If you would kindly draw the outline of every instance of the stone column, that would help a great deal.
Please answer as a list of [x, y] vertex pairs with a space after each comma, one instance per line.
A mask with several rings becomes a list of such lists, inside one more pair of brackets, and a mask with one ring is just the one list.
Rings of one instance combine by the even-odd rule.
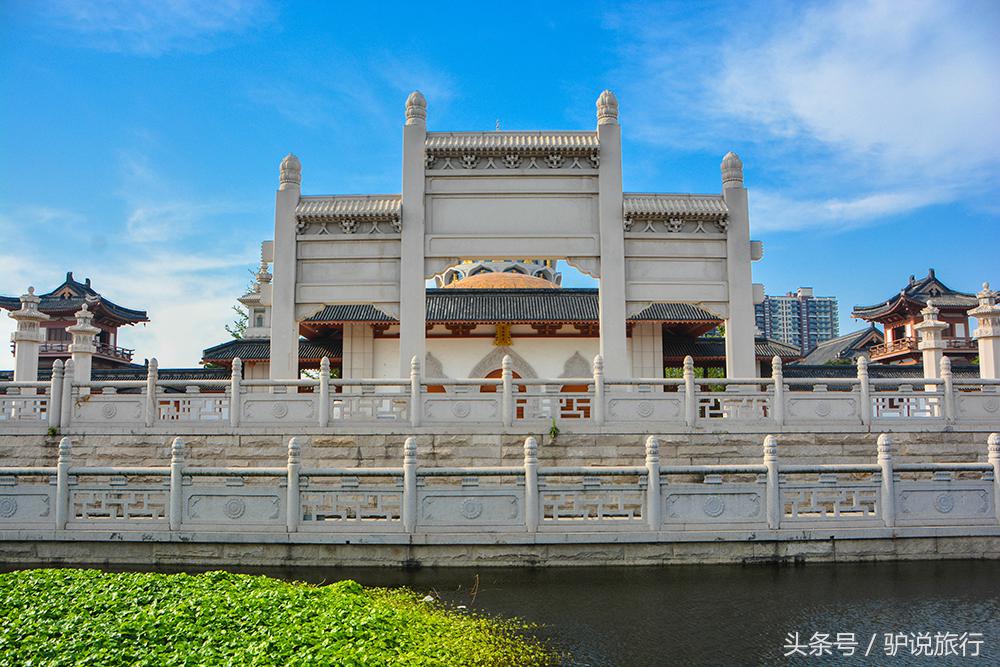
[[753, 290], [751, 266], [751, 250], [747, 191], [744, 187], [742, 161], [734, 152], [728, 152], [721, 164], [723, 196], [729, 212], [726, 233], [727, 261], [728, 303], [729, 316], [725, 322], [726, 376], [732, 378], [757, 377], [754, 340], [756, 327], [753, 300]]
[[274, 379], [298, 379], [298, 324], [295, 313], [296, 253], [297, 220], [295, 211], [301, 195], [301, 163], [295, 155], [289, 154], [282, 161], [280, 167], [280, 183], [276, 196], [272, 280], [272, 293], [269, 378]]
[[978, 342], [979, 356], [980, 377], [984, 379], [1000, 379], [1000, 306], [997, 302], [1000, 295], [997, 291], [991, 290], [988, 282], [983, 284], [983, 290], [977, 294], [979, 305], [967, 313], [978, 319], [978, 326], [973, 333]]
[[[85, 302], [81, 309], [75, 313], [76, 324], [66, 328], [66, 331], [72, 335], [73, 341], [69, 347], [73, 362], [74, 374], [73, 380], [75, 384], [90, 383], [92, 375], [92, 358], [96, 350], [94, 338], [101, 330], [92, 324], [94, 316]], [[89, 394], [89, 388], [81, 388], [81, 395]]]
[[[928, 300], [927, 305], [921, 312], [923, 320], [914, 326], [920, 338], [918, 349], [922, 350], [923, 362], [923, 377], [930, 379], [941, 379], [941, 361], [944, 355], [945, 345], [943, 338], [943, 331], [948, 327], [947, 323], [938, 320], [939, 309], [934, 306], [932, 300]], [[933, 391], [938, 388], [934, 385], [926, 385], [925, 391]]]
[[401, 197], [400, 298], [399, 378], [409, 377], [411, 359], [424, 360], [426, 355], [425, 328], [426, 310], [424, 245], [425, 241], [425, 182], [426, 100], [419, 91], [414, 91], [406, 100], [406, 118], [403, 134], [403, 163]]
[[[37, 382], [38, 372], [39, 345], [43, 340], [43, 332], [39, 325], [43, 321], [48, 320], [49, 316], [39, 311], [38, 306], [40, 298], [34, 294], [34, 287], [29, 287], [28, 292], [20, 297], [21, 309], [10, 312], [10, 317], [17, 322], [17, 330], [11, 334], [11, 339], [15, 344], [15, 359], [14, 382]], [[35, 393], [34, 390], [21, 390], [22, 394]]]
[[618, 102], [611, 90], [604, 90], [597, 100], [597, 132], [600, 149], [600, 163], [598, 173], [598, 208], [600, 239], [599, 310], [600, 332], [600, 353], [604, 361], [606, 375], [612, 378], [626, 378], [632, 376], [626, 344], [626, 304], [625, 259], [621, 137], [621, 130], [618, 120]]

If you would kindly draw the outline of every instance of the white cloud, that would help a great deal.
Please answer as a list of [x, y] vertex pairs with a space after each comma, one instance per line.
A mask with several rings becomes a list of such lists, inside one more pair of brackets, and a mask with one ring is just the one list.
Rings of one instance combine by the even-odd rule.
[[948, 198], [947, 194], [936, 191], [897, 191], [863, 195], [851, 198], [806, 199], [789, 197], [773, 191], [758, 189], [753, 191], [750, 201], [752, 229], [754, 233], [777, 231], [820, 230], [842, 232], [869, 224], [874, 220], [908, 213]]
[[54, 26], [79, 37], [84, 45], [101, 50], [151, 56], [180, 51], [207, 52], [219, 47], [228, 38], [245, 33], [271, 21], [274, 11], [265, 0], [213, 0], [209, 3], [190, 0], [132, 0], [125, 2], [114, 0], [59, 0], [47, 4], [41, 10]]
[[901, 7], [899, 3], [879, 1], [819, 5], [784, 25], [776, 25], [774, 33], [759, 45], [737, 45], [725, 55], [723, 74], [716, 92], [726, 112], [761, 125], [777, 136], [807, 136], [849, 152], [858, 158], [875, 160], [880, 167], [905, 170], [939, 179], [957, 170], [964, 176], [987, 163], [995, 163], [1000, 142], [1000, 127], [994, 121], [1000, 110], [1000, 86], [996, 86], [996, 69], [1000, 54], [995, 35], [1000, 15], [994, 6], [979, 5], [989, 17], [972, 10], [975, 5], [914, 0]]
[[[201, 350], [229, 338], [223, 326], [234, 318], [231, 307], [246, 288], [249, 276], [245, 270], [254, 264], [259, 251], [258, 238], [227, 233], [233, 228], [225, 215], [236, 213], [254, 214], [245, 202], [224, 200], [198, 201], [196, 196], [178, 192], [180, 186], [162, 175], [150, 159], [140, 151], [122, 154], [121, 187], [116, 190], [124, 206], [123, 220], [101, 219], [100, 231], [114, 239], [112, 246], [97, 252], [80, 252], [96, 231], [85, 216], [73, 211], [41, 206], [23, 206], [0, 211], [0, 231], [6, 243], [0, 253], [0, 293], [19, 295], [31, 284], [42, 294], [57, 286], [66, 271], [72, 269], [79, 280], [90, 276], [96, 290], [122, 306], [147, 310], [151, 323], [126, 328], [121, 332], [120, 345], [136, 349], [135, 361], [155, 356], [165, 366], [195, 366], [201, 358]], [[0, 312], [0, 340], [8, 340], [15, 323]], [[12, 368], [14, 363], [8, 346], [0, 346], [0, 368]], [[212, 229], [193, 247], [189, 235]], [[120, 226], [126, 234], [113, 233]], [[47, 243], [39, 243], [40, 238], [53, 239]]]
[[[754, 158], [747, 171], [756, 229], [806, 229], [820, 221], [850, 226], [871, 224], [930, 205], [965, 200], [975, 207], [996, 184], [984, 184], [983, 174], [994, 174], [1000, 165], [1000, 90], [996, 76], [1000, 55], [1000, 5], [989, 2], [956, 3], [915, 0], [906, 3], [875, 1], [749, 6], [706, 17], [680, 16], [668, 9], [642, 7], [616, 15], [608, 24], [622, 32], [624, 69], [623, 121], [642, 142], [674, 149], [724, 152], [738, 143]], [[764, 183], [771, 192], [763, 192], [754, 185]]]

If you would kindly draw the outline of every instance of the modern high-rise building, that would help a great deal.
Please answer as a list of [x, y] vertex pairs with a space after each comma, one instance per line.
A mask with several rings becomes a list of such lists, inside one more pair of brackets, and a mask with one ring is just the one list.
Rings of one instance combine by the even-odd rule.
[[801, 287], [794, 293], [790, 292], [783, 296], [765, 296], [763, 303], [755, 305], [756, 326], [765, 337], [781, 341], [799, 347], [803, 355], [807, 354], [821, 342], [837, 337], [839, 333], [839, 322], [838, 303], [836, 297], [820, 297], [814, 296], [812, 287]]

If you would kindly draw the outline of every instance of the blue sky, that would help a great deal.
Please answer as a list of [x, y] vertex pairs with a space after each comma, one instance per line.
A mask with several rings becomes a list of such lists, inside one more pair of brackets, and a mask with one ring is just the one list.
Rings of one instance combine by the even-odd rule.
[[[257, 257], [259, 241], [273, 236], [273, 199], [280, 157], [293, 150], [303, 162], [303, 191], [308, 194], [399, 192], [403, 100], [413, 88], [425, 92], [430, 130], [492, 130], [498, 118], [504, 129], [585, 129], [595, 127], [595, 98], [610, 87], [620, 100], [626, 191], [718, 192], [720, 158], [731, 148], [742, 156], [750, 192], [752, 236], [765, 242], [765, 258], [754, 265], [754, 280], [776, 295], [803, 285], [841, 299], [842, 331], [858, 327], [848, 316], [852, 305], [879, 302], [931, 266], [951, 287], [973, 291], [986, 279], [1000, 284], [1000, 122], [1000, 4], [994, 2], [702, 3], [309, 3], [67, 0], [42, 3], [6, 0], [0, 11], [0, 294], [21, 294], [29, 283], [47, 292], [71, 269], [121, 305], [148, 309], [153, 323], [124, 333], [122, 342], [171, 366], [195, 366], [202, 348], [226, 339], [223, 327]], [[0, 346], [0, 369], [13, 367], [7, 345]], [[13, 322], [3, 317], [0, 334], [6, 339]]]

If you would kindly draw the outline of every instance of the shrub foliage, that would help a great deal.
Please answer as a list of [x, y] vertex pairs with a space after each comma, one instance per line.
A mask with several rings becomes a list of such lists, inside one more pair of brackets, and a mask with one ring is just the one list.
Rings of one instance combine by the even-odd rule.
[[547, 665], [551, 657], [537, 642], [524, 636], [521, 624], [452, 610], [438, 603], [423, 602], [412, 590], [367, 588], [348, 580], [322, 587], [269, 578], [220, 572], [197, 574], [106, 573], [95, 570], [66, 569], [39, 569], [0, 574], [0, 665]]

